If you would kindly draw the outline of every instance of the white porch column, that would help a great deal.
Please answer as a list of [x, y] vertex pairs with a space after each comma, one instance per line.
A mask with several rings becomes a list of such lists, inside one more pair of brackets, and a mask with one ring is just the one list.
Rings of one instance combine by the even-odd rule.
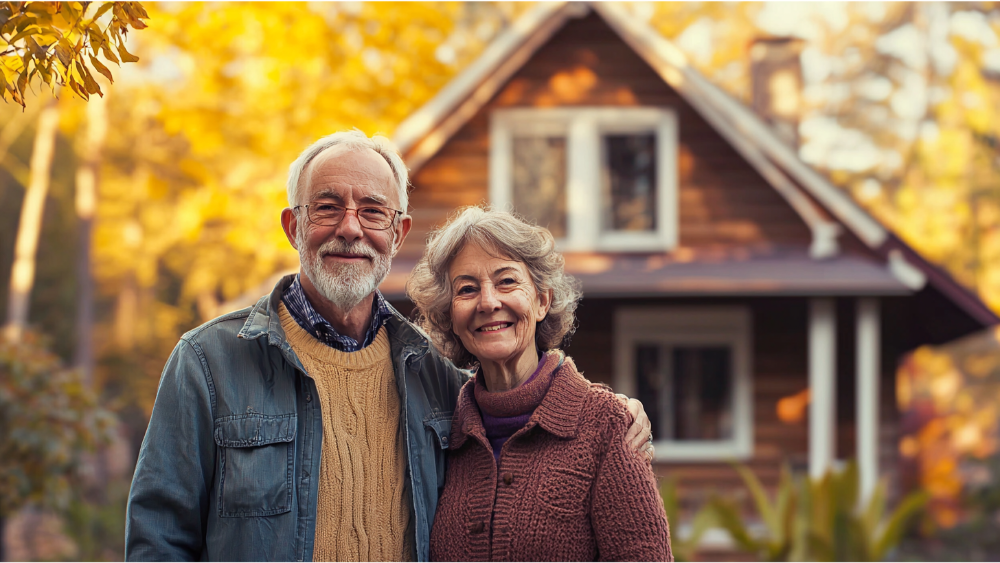
[[836, 317], [833, 298], [813, 298], [810, 302], [809, 327], [809, 378], [810, 396], [809, 419], [809, 472], [811, 477], [816, 478], [821, 477], [832, 465], [835, 458], [836, 415]]
[[880, 318], [879, 301], [875, 298], [862, 298], [857, 300], [856, 319], [856, 430], [857, 454], [862, 502], [867, 502], [875, 488], [878, 478], [879, 399], [880, 365]]

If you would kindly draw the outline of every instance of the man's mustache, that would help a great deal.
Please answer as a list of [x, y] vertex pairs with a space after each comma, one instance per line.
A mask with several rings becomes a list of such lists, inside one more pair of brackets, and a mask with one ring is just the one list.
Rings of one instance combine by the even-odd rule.
[[362, 242], [358, 241], [349, 244], [343, 241], [334, 239], [326, 242], [318, 248], [317, 254], [321, 257], [331, 254], [354, 254], [364, 256], [374, 261], [378, 256], [377, 251], [373, 248]]

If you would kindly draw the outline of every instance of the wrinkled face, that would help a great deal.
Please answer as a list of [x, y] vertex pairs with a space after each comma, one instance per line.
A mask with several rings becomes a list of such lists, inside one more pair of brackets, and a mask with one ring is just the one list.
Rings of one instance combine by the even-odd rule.
[[[348, 212], [337, 226], [322, 226], [311, 223], [304, 208], [295, 211], [283, 214], [283, 224], [287, 222], [286, 233], [299, 253], [302, 273], [316, 290], [343, 311], [349, 311], [374, 291], [389, 272], [392, 257], [398, 249], [409, 228], [410, 217], [399, 218], [387, 231], [362, 228], [354, 212]], [[399, 197], [391, 169], [386, 161], [373, 150], [352, 150], [337, 145], [319, 154], [304, 171], [296, 205], [334, 204], [351, 208], [375, 205], [399, 209]]]
[[549, 294], [537, 291], [524, 263], [492, 255], [476, 244], [467, 244], [453, 260], [448, 273], [452, 291], [451, 316], [453, 330], [468, 351], [482, 362], [494, 362], [505, 363], [516, 360], [528, 349], [535, 346], [536, 323], [544, 319], [550, 304]]

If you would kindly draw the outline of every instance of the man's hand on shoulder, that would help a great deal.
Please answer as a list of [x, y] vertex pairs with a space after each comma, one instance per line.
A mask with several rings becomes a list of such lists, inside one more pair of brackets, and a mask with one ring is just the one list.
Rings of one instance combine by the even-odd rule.
[[636, 399], [629, 398], [622, 394], [616, 394], [619, 400], [625, 405], [632, 420], [632, 424], [625, 435], [625, 439], [631, 448], [634, 454], [642, 453], [651, 462], [654, 457], [654, 447], [652, 442], [651, 425], [650, 421], [644, 410], [642, 403]]

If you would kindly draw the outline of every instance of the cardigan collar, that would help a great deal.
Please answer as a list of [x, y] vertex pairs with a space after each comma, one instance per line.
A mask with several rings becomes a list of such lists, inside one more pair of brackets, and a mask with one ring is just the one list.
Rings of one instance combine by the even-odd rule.
[[[579, 374], [572, 359], [565, 356], [562, 351], [556, 351], [563, 357], [552, 376], [552, 381], [548, 391], [524, 428], [529, 429], [537, 425], [546, 431], [562, 439], [569, 439], [576, 436], [579, 419], [588, 397], [590, 383]], [[479, 407], [475, 400], [474, 391], [477, 374], [462, 387], [451, 432], [450, 449], [459, 449], [470, 435], [475, 438], [482, 444], [488, 444]]]
[[553, 374], [560, 366], [564, 360], [564, 354], [560, 351], [551, 351], [542, 354], [534, 373], [522, 384], [516, 388], [503, 391], [490, 391], [486, 389], [484, 377], [475, 378], [474, 395], [475, 401], [481, 413], [498, 417], [511, 417], [531, 412], [540, 405], [550, 386]]

